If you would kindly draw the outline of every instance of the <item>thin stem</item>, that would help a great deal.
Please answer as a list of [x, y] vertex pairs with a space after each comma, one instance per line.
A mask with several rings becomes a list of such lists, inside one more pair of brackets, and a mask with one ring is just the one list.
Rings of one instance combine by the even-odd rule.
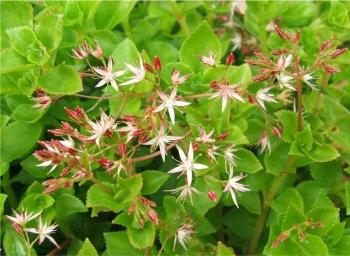
[[270, 190], [265, 194], [264, 199], [262, 206], [262, 211], [260, 215], [258, 216], [252, 238], [251, 238], [247, 252], [247, 255], [254, 255], [254, 253], [257, 247], [260, 240], [261, 235], [265, 225], [266, 220], [269, 210], [271, 204], [274, 198], [287, 177], [288, 171], [294, 160], [293, 158], [289, 157], [286, 166], [286, 171], [279, 175], [275, 177], [270, 187]]
[[129, 95], [124, 94], [124, 98], [123, 96], [121, 104], [116, 114], [116, 117], [118, 117], [123, 110], [127, 100], [128, 96]]
[[2, 181], [1, 181], [4, 191], [7, 195], [8, 200], [10, 204], [11, 208], [16, 209], [18, 205], [18, 201], [15, 193], [11, 185], [10, 176], [9, 171], [7, 171], [2, 177]]
[[170, 2], [173, 13], [175, 16], [177, 20], [180, 25], [181, 29], [182, 29], [186, 36], [190, 35], [190, 30], [186, 21], [186, 20], [178, 6], [176, 0], [171, 0]]
[[127, 36], [130, 40], [133, 40], [133, 36], [132, 32], [130, 28], [129, 19], [127, 18], [125, 19], [123, 19], [125, 20], [121, 23], [124, 31]]
[[182, 96], [182, 98], [187, 99], [194, 99], [204, 97], [209, 97], [213, 95], [212, 93], [204, 93], [200, 94], [186, 95]]
[[298, 104], [297, 108], [298, 114], [298, 131], [300, 132], [302, 129], [302, 84], [301, 80], [298, 80], [297, 82], [297, 86]]
[[60, 252], [66, 247], [70, 244], [71, 240], [72, 239], [68, 239], [66, 240], [57, 247], [50, 252], [49, 253], [47, 256], [54, 256], [58, 254]]
[[162, 252], [164, 249], [167, 242], [169, 238], [170, 237], [166, 236], [164, 242], [163, 242], [161, 247], [158, 253], [158, 256], [161, 256]]
[[70, 95], [73, 96], [84, 98], [91, 99], [105, 100], [119, 98], [127, 96], [140, 97], [145, 96], [145, 94], [135, 93], [124, 93], [126, 94], [122, 94], [107, 96], [92, 96], [88, 95], [78, 94]]

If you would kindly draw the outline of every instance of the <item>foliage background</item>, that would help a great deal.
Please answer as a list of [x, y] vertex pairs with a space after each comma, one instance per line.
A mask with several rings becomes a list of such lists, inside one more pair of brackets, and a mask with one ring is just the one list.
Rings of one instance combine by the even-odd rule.
[[[147, 195], [156, 202], [162, 225], [156, 226], [149, 221], [142, 230], [133, 228], [125, 205], [121, 206], [114, 197], [100, 190], [89, 181], [71, 189], [61, 189], [52, 194], [43, 194], [44, 187], [41, 183], [48, 178], [47, 171], [36, 166], [38, 162], [31, 153], [38, 148], [37, 141], [51, 138], [47, 129], [59, 126], [60, 120], [68, 120], [63, 108], [80, 106], [87, 110], [93, 108], [89, 113], [90, 118], [98, 118], [100, 107], [116, 117], [128, 114], [141, 116], [145, 102], [131, 97], [119, 114], [120, 99], [100, 100], [77, 97], [77, 93], [93, 96], [115, 93], [111, 88], [94, 88], [95, 80], [81, 79], [79, 72], [87, 69], [86, 64], [72, 57], [72, 49], [81, 45], [85, 41], [101, 45], [106, 59], [111, 55], [121, 66], [123, 62], [135, 63], [139, 52], [149, 63], [156, 54], [162, 60], [164, 84], [169, 85], [169, 73], [175, 67], [182, 72], [191, 74], [190, 81], [178, 89], [183, 95], [207, 92], [209, 83], [221, 72], [202, 66], [195, 57], [212, 49], [218, 59], [224, 60], [229, 52], [234, 51], [237, 60], [229, 72], [230, 82], [247, 82], [249, 91], [254, 92], [264, 84], [252, 82], [252, 76], [257, 73], [256, 69], [244, 63], [256, 47], [267, 54], [285, 44], [276, 34], [266, 29], [271, 20], [287, 30], [302, 32], [300, 53], [305, 64], [312, 63], [321, 43], [332, 37], [338, 47], [348, 47], [350, 38], [349, 2], [333, 1], [248, 1], [246, 13], [233, 16], [234, 26], [226, 26], [220, 17], [230, 13], [231, 2], [191, 1], [180, 2], [116, 1], [1, 1], [1, 183], [0, 214], [11, 214], [11, 209], [25, 209], [36, 212], [42, 210], [47, 220], [53, 220], [60, 225], [55, 237], [63, 246], [61, 253], [69, 255], [97, 255], [123, 255], [156, 254], [164, 242], [167, 230], [174, 231], [185, 218], [196, 219], [197, 232], [189, 251], [177, 246], [175, 253], [226, 255], [245, 254], [257, 238], [255, 253], [270, 255], [346, 255], [350, 250], [350, 185], [349, 181], [350, 123], [350, 56], [348, 52], [334, 62], [343, 71], [332, 76], [323, 73], [317, 74], [318, 91], [305, 90], [304, 98], [304, 120], [311, 127], [298, 134], [295, 126], [296, 114], [290, 105], [285, 111], [283, 106], [269, 107], [269, 113], [283, 129], [283, 140], [272, 139], [272, 154], [258, 154], [255, 145], [264, 127], [263, 114], [256, 106], [245, 104], [231, 106], [228, 119], [220, 113], [220, 102], [211, 101], [188, 108], [180, 119], [183, 125], [175, 128], [180, 134], [187, 125], [195, 131], [194, 123], [215, 129], [216, 133], [231, 131], [230, 142], [241, 145], [237, 169], [248, 174], [246, 181], [252, 191], [238, 197], [240, 208], [235, 208], [229, 197], [221, 196], [220, 188], [216, 190], [221, 200], [213, 203], [205, 196], [194, 196], [195, 205], [178, 203], [174, 197], [163, 191], [175, 187], [177, 180], [165, 174], [176, 162], [169, 156], [164, 163], [159, 159], [137, 164], [137, 171], [156, 170], [151, 179], [158, 178], [150, 196], [139, 189], [134, 193]], [[1, 227], [2, 247], [8, 255], [24, 255], [23, 242], [3, 216]], [[304, 222], [309, 218], [322, 223], [324, 227], [306, 230], [306, 242], [299, 239], [296, 231], [276, 249], [271, 246], [280, 233]], [[43, 111], [35, 110], [32, 95], [38, 87], [44, 89], [55, 102]], [[150, 93], [154, 89], [151, 84], [145, 82], [131, 90], [141, 93]], [[94, 165], [96, 176], [102, 181], [114, 184], [98, 165]], [[34, 248], [37, 254], [46, 254], [53, 249], [48, 242]], [[172, 241], [164, 247], [164, 254], [173, 254]], [[243, 41], [238, 48], [232, 41], [239, 34]], [[204, 189], [200, 176], [195, 185]], [[204, 121], [202, 113], [208, 113], [209, 124]], [[145, 149], [140, 155], [149, 153]]]

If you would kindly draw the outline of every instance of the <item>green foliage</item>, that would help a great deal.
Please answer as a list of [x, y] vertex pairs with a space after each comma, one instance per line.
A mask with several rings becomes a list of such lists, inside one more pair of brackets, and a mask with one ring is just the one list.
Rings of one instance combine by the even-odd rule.
[[[61, 247], [59, 255], [206, 255], [229, 256], [238, 254], [257, 255], [347, 255], [350, 250], [350, 166], [350, 85], [349, 52], [350, 4], [345, 1], [177, 1], [1, 1], [0, 98], [0, 165], [1, 187], [0, 199], [1, 231], [3, 255], [54, 255], [55, 240]], [[37, 235], [39, 226], [54, 229], [42, 242]], [[15, 224], [13, 217], [26, 215], [34, 219]]]

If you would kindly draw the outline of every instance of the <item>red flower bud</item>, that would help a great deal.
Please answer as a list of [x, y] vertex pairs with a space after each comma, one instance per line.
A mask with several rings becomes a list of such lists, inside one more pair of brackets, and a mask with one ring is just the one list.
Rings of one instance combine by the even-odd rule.
[[338, 57], [345, 53], [347, 49], [348, 48], [339, 48], [341, 49], [336, 49], [335, 51], [330, 54], [332, 55], [330, 55], [333, 59]]
[[113, 136], [113, 132], [109, 129], [107, 129], [104, 134], [106, 136], [110, 138]]
[[144, 221], [141, 217], [140, 219], [139, 217], [138, 222], [141, 228], [142, 226], [143, 228], [144, 222]]
[[215, 89], [219, 89], [219, 82], [215, 80], [216, 81], [212, 81], [210, 84], [211, 88], [217, 90]]
[[226, 61], [227, 66], [228, 65], [232, 65], [235, 61], [235, 56], [231, 51], [230, 54], [227, 56]]
[[320, 48], [320, 52], [321, 54], [325, 52], [325, 51], [333, 46], [333, 39], [329, 39], [327, 40], [321, 44]]
[[153, 64], [154, 62], [154, 66], [157, 71], [160, 71], [161, 69], [161, 64], [160, 60], [158, 56], [155, 56], [154, 59]]
[[135, 210], [134, 206], [130, 206], [132, 207], [129, 207], [128, 211], [128, 215], [132, 215], [133, 214]]
[[97, 162], [104, 168], [107, 169], [109, 169], [112, 164], [112, 161], [106, 158], [102, 157], [103, 158], [99, 158]]
[[195, 152], [199, 150], [199, 144], [197, 143], [196, 142], [193, 146], [193, 151], [195, 151]]
[[273, 127], [272, 130], [272, 132], [276, 137], [281, 138], [282, 137], [281, 134], [280, 130], [276, 127]]
[[340, 69], [334, 66], [329, 65], [325, 65], [324, 68], [326, 72], [330, 74], [334, 74], [341, 71], [340, 70]]
[[229, 135], [229, 132], [225, 132], [223, 133], [218, 135], [217, 138], [218, 140], [222, 140], [226, 139]]
[[144, 67], [148, 72], [153, 73], [154, 73], [153, 69], [148, 63], [144, 63]]
[[208, 196], [210, 199], [211, 200], [214, 202], [218, 201], [217, 200], [217, 194], [213, 191], [208, 191]]
[[126, 154], [126, 144], [125, 143], [121, 143], [118, 147], [119, 152], [120, 156], [124, 157]]
[[148, 215], [150, 219], [154, 224], [158, 225], [159, 221], [157, 213], [154, 209], [150, 209], [148, 213]]

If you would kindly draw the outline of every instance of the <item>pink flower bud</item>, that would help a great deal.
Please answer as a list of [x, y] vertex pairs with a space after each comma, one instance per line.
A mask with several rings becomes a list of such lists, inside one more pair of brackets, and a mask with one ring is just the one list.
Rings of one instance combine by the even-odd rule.
[[341, 71], [340, 70], [340, 69], [334, 66], [329, 65], [325, 65], [324, 68], [326, 72], [330, 74], [334, 74]]
[[150, 209], [148, 213], [148, 215], [150, 219], [154, 224], [158, 225], [159, 221], [157, 213], [154, 209]]
[[217, 81], [212, 81], [210, 84], [211, 88], [215, 90], [218, 89], [219, 89], [219, 82]]
[[132, 215], [134, 212], [135, 211], [135, 207], [134, 206], [130, 206], [132, 207], [129, 207], [128, 211], [128, 215]]
[[332, 55], [330, 55], [333, 59], [338, 57], [345, 53], [347, 49], [348, 48], [339, 48], [341, 49], [336, 49], [335, 51], [330, 54]]
[[280, 130], [276, 127], [273, 127], [272, 130], [272, 132], [276, 137], [281, 138], [282, 137], [281, 134]]
[[235, 61], [235, 56], [231, 51], [230, 54], [227, 56], [226, 61], [227, 66], [228, 65], [232, 65]]
[[125, 143], [121, 143], [118, 147], [119, 153], [123, 158], [126, 154], [126, 144]]
[[90, 55], [92, 55], [96, 58], [101, 59], [103, 56], [103, 51], [102, 49], [98, 44], [95, 49], [92, 50], [91, 48], [89, 52], [92, 54]]
[[107, 129], [104, 134], [105, 136], [111, 138], [113, 135], [113, 131], [109, 129]]
[[153, 73], [154, 73], [153, 68], [151, 67], [152, 66], [147, 63], [144, 63], [144, 67], [148, 72]]
[[229, 132], [225, 132], [223, 133], [218, 135], [217, 138], [218, 140], [222, 140], [226, 139], [229, 135]]
[[321, 44], [320, 48], [320, 52], [321, 54], [325, 52], [325, 51], [333, 46], [333, 39], [329, 39], [327, 40]]
[[158, 56], [155, 56], [154, 59], [153, 64], [154, 62], [154, 66], [157, 71], [160, 71], [161, 69], [161, 64], [160, 60]]
[[217, 194], [213, 191], [208, 191], [208, 196], [210, 199], [211, 200], [214, 202], [218, 201], [217, 200]]
[[112, 160], [111, 162], [109, 159], [102, 157], [98, 159], [98, 163], [105, 169], [109, 169], [112, 164]]
[[197, 143], [196, 142], [193, 146], [193, 151], [195, 152], [199, 150], [199, 144]]

